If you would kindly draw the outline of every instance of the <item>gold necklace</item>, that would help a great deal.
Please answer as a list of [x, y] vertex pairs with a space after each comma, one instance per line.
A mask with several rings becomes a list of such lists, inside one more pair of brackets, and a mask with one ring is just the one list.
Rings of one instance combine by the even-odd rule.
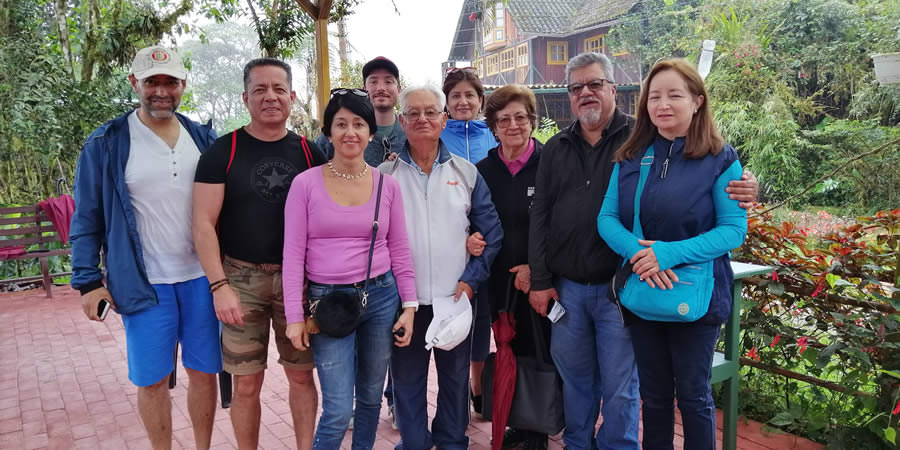
[[348, 181], [352, 181], [364, 177], [368, 172], [368, 164], [364, 164], [364, 167], [362, 171], [356, 174], [348, 174], [340, 172], [335, 168], [333, 159], [330, 159], [327, 164], [332, 174], [337, 177]]

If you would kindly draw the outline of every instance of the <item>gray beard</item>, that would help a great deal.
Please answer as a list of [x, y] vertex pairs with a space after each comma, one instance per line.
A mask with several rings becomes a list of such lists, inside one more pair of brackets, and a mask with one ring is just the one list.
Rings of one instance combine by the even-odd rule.
[[582, 113], [577, 116], [580, 122], [587, 125], [596, 125], [602, 122], [604, 118], [604, 115], [602, 109], [594, 109]]

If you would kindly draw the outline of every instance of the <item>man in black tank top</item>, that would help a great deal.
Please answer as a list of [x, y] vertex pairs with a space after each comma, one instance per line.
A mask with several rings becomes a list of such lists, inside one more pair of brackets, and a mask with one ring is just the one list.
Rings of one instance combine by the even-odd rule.
[[222, 324], [222, 350], [225, 370], [234, 375], [234, 393], [231, 416], [238, 448], [258, 448], [260, 417], [260, 395], [266, 363], [270, 323], [275, 332], [276, 346], [289, 383], [290, 405], [298, 448], [311, 449], [317, 406], [317, 394], [312, 375], [313, 361], [312, 352], [296, 350], [284, 333], [286, 327], [281, 281], [281, 268], [284, 231], [284, 204], [293, 178], [302, 171], [325, 162], [324, 154], [315, 144], [285, 128], [295, 95], [291, 88], [290, 66], [270, 57], [249, 61], [245, 67], [243, 100], [251, 115], [250, 124], [218, 139], [199, 161], [195, 178], [193, 220], [193, 231], [196, 249], [205, 272], [211, 283], [216, 313]]

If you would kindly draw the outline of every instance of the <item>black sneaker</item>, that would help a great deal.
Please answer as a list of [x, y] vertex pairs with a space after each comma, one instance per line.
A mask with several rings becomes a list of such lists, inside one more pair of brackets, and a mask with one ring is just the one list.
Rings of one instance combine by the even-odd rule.
[[528, 439], [529, 435], [528, 431], [512, 428], [507, 428], [505, 432], [504, 432], [502, 448], [505, 449], [509, 449], [516, 448]]
[[548, 436], [544, 434], [536, 432], [530, 432], [528, 437], [525, 441], [522, 447], [523, 450], [548, 450]]

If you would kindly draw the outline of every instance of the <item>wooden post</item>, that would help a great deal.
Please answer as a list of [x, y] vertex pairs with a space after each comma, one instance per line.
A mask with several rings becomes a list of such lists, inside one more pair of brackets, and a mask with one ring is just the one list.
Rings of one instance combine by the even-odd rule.
[[325, 107], [329, 99], [330, 85], [329, 62], [328, 39], [328, 32], [327, 28], [328, 22], [327, 13], [325, 17], [316, 19], [315, 26], [316, 53], [317, 61], [316, 69], [317, 83], [317, 94], [318, 116], [320, 124], [324, 119], [324, 113]]
[[327, 103], [330, 90], [329, 63], [328, 46], [328, 33], [327, 29], [328, 21], [333, 0], [296, 0], [299, 5], [315, 22], [316, 66], [317, 88], [318, 117], [321, 123], [323, 119], [325, 107]]

